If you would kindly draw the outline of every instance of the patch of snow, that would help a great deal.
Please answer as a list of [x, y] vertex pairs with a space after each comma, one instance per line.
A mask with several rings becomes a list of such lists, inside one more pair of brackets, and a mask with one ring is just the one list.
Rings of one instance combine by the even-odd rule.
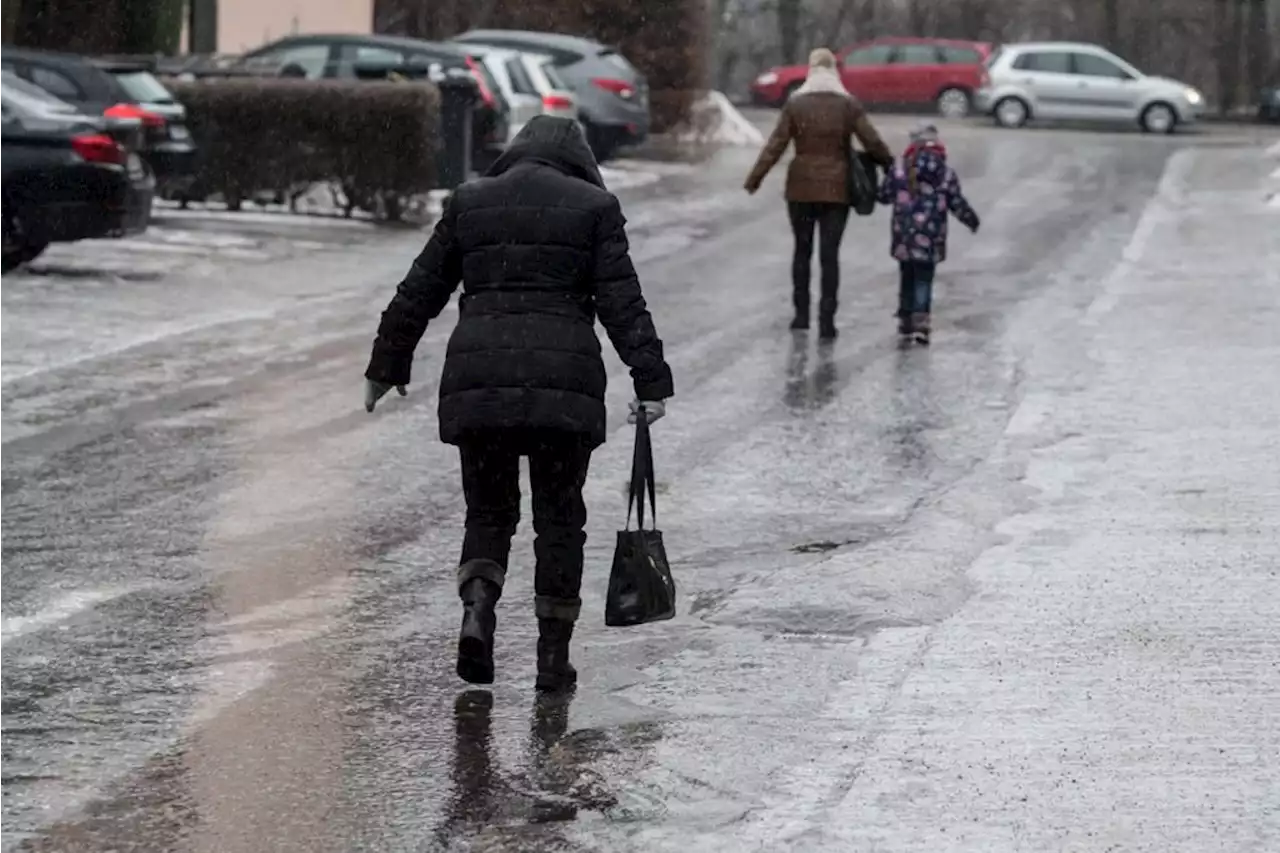
[[661, 176], [653, 171], [627, 168], [616, 168], [602, 165], [599, 170], [606, 187], [613, 192], [647, 185], [657, 182]]
[[188, 209], [181, 209], [174, 203], [156, 200], [155, 206], [160, 217], [167, 220], [217, 220], [233, 222], [268, 224], [280, 224], [284, 223], [301, 226], [326, 226], [368, 229], [377, 225], [370, 218], [346, 218], [334, 215], [314, 215], [303, 213], [291, 213], [287, 209], [273, 210], [246, 209], [239, 211], [230, 211], [220, 207], [191, 205]]
[[1280, 159], [1280, 142], [1276, 142], [1269, 147], [1266, 152], [1268, 157]]
[[688, 126], [677, 133], [677, 139], [682, 142], [746, 147], [762, 145], [765, 140], [763, 133], [735, 107], [721, 91], [711, 91], [694, 104]]

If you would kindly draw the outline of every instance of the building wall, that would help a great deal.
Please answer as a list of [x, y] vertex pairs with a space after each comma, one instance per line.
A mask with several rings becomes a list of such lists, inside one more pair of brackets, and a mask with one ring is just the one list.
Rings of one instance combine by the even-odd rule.
[[256, 47], [270, 40], [297, 33], [372, 33], [374, 0], [217, 0], [217, 51], [221, 53], [239, 53]]

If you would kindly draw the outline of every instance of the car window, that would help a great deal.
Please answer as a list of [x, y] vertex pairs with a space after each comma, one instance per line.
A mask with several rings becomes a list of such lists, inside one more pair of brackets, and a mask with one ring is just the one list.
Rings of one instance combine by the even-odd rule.
[[560, 91], [571, 91], [570, 87], [559, 73], [552, 61], [546, 61], [540, 65], [540, 69], [553, 89]]
[[939, 63], [939, 54], [933, 45], [908, 44], [899, 46], [895, 61], [897, 64], [912, 65], [933, 65]]
[[164, 103], [173, 101], [172, 95], [154, 75], [146, 70], [113, 72], [113, 76], [130, 99], [140, 102]]
[[1015, 69], [1019, 70], [1050, 73], [1071, 73], [1071, 54], [1064, 52], [1028, 52], [1018, 56], [1013, 65]]
[[336, 69], [337, 76], [350, 78], [355, 76], [356, 65], [387, 66], [397, 66], [406, 63], [405, 55], [398, 50], [376, 46], [349, 44], [344, 44], [339, 47]]
[[522, 58], [514, 57], [505, 61], [504, 66], [510, 80], [512, 89], [515, 93], [523, 95], [537, 96], [538, 91], [523, 64]]
[[1073, 53], [1074, 73], [1079, 75], [1117, 79], [1129, 79], [1130, 75], [1113, 62], [1103, 57], [1087, 53]]
[[955, 64], [974, 65], [981, 64], [983, 60], [980, 52], [974, 49], [954, 46], [944, 46], [939, 49], [944, 64]]
[[989, 70], [995, 67], [997, 62], [1003, 54], [1003, 47], [997, 47], [986, 59], [984, 63], [984, 67]]
[[894, 52], [894, 47], [890, 45], [872, 45], [855, 49], [847, 53], [843, 60], [843, 64], [849, 66], [865, 66], [887, 64], [890, 60]]
[[248, 67], [267, 68], [282, 76], [304, 77], [308, 79], [318, 79], [324, 76], [329, 57], [330, 49], [328, 44], [303, 44], [305, 45], [287, 46], [253, 55], [245, 60]]
[[35, 65], [29, 67], [29, 77], [32, 83], [59, 99], [68, 100], [83, 100], [84, 96], [80, 87], [67, 75], [48, 67]]
[[19, 97], [24, 96], [44, 105], [49, 109], [64, 112], [72, 112], [77, 111], [75, 107], [57, 98], [38, 86], [18, 76], [13, 71], [5, 69], [1, 75], [5, 97], [15, 96]]

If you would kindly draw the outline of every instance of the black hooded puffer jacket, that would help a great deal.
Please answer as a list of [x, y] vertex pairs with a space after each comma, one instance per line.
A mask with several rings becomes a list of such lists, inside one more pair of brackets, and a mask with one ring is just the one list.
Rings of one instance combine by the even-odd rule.
[[439, 412], [441, 440], [456, 445], [476, 431], [518, 428], [548, 429], [580, 434], [594, 446], [604, 442], [606, 374], [594, 325], [597, 313], [621, 359], [630, 367], [637, 398], [658, 401], [673, 396], [672, 377], [631, 261], [619, 203], [605, 188], [580, 128], [572, 120], [538, 116], [529, 122], [484, 177], [456, 189], [432, 236], [383, 313], [366, 378], [390, 384], [408, 383], [413, 352], [428, 323], [441, 313], [460, 280], [463, 286], [458, 323], [450, 339], [441, 382]]

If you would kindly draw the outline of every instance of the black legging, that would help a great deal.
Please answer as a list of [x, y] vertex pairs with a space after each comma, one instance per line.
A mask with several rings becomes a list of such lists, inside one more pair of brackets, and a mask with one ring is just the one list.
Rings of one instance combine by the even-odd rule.
[[793, 300], [798, 317], [808, 317], [810, 308], [810, 280], [815, 224], [819, 235], [819, 255], [821, 271], [820, 316], [828, 320], [833, 318], [836, 310], [839, 285], [838, 257], [840, 244], [849, 216], [849, 206], [845, 204], [820, 202], [788, 202], [788, 210], [795, 240], [792, 270], [793, 286]]

